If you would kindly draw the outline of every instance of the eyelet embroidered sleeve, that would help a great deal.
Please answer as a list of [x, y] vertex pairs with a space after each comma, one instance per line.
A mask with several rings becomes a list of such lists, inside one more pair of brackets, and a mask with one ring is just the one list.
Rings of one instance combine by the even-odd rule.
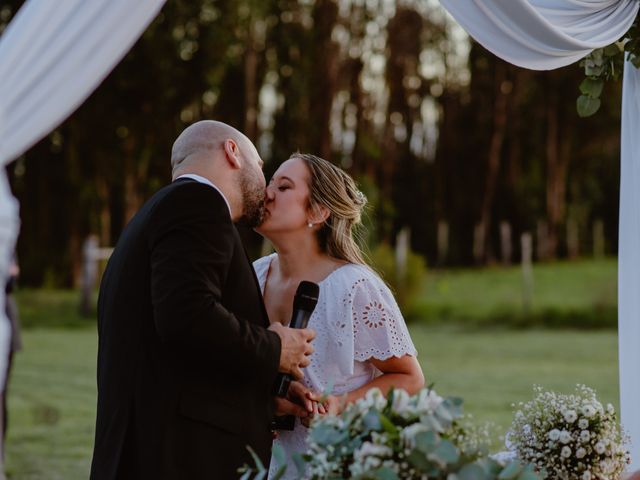
[[393, 356], [400, 357], [408, 354], [415, 356], [417, 352], [414, 346], [399, 308], [391, 292], [381, 279], [372, 272], [363, 272], [363, 274], [351, 284], [350, 311], [353, 320], [354, 356], [357, 361], [364, 361], [371, 358], [385, 360]]

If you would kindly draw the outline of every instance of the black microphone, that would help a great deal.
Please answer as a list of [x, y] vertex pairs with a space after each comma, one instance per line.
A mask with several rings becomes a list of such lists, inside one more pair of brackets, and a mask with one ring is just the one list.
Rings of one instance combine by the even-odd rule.
[[[319, 293], [319, 285], [315, 283], [307, 281], [301, 281], [298, 287], [294, 298], [292, 315], [289, 327], [297, 329], [303, 329], [307, 327], [310, 318], [317, 304]], [[279, 373], [277, 377], [275, 387], [276, 395], [280, 397], [286, 397], [290, 383], [293, 379], [291, 375]]]

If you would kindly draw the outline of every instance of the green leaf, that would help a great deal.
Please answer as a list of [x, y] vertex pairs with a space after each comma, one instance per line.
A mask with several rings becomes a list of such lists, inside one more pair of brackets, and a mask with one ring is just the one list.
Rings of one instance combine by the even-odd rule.
[[379, 419], [383, 428], [392, 438], [396, 438], [398, 435], [398, 429], [388, 417], [382, 414], [379, 417]]
[[442, 440], [438, 445], [435, 450], [431, 452], [428, 456], [428, 458], [442, 465], [452, 464], [458, 461], [460, 456], [458, 450], [453, 443], [447, 440]]
[[378, 431], [382, 429], [382, 425], [380, 415], [378, 412], [372, 409], [364, 416], [363, 421], [363, 425], [366, 431]]
[[322, 446], [333, 445], [339, 444], [347, 438], [349, 432], [342, 432], [338, 431], [332, 427], [325, 425], [318, 425], [312, 429], [310, 434], [313, 441]]
[[600, 107], [601, 103], [600, 99], [590, 97], [586, 95], [581, 95], [577, 101], [577, 111], [579, 116], [583, 118], [591, 116], [597, 112]]
[[517, 480], [540, 480], [541, 478], [539, 475], [534, 472], [530, 471], [524, 471], [518, 476]]
[[480, 480], [485, 479], [487, 475], [484, 469], [480, 466], [476, 464], [468, 464], [463, 467], [457, 474], [459, 480]]
[[272, 454], [274, 458], [279, 465], [283, 465], [286, 464], [286, 456], [284, 450], [280, 444], [276, 443], [275, 443], [272, 448]]
[[429, 432], [422, 432], [418, 433], [415, 437], [416, 448], [423, 453], [428, 454], [435, 450], [440, 440], [435, 432], [427, 431]]
[[295, 452], [292, 456], [293, 463], [294, 463], [301, 479], [304, 476], [306, 467], [306, 463], [304, 458], [303, 455], [298, 452]]
[[253, 472], [253, 471], [249, 469], [250, 470], [245, 471], [243, 475], [241, 476], [239, 480], [249, 480], [251, 475]]
[[622, 51], [621, 49], [617, 43], [613, 43], [613, 44], [606, 46], [603, 51], [603, 54], [610, 57], [615, 56], [621, 53]]
[[284, 475], [287, 471], [287, 465], [283, 463], [276, 471], [273, 477], [270, 477], [270, 480], [280, 480]]
[[246, 447], [250, 454], [259, 472], [260, 471], [261, 472], [266, 470], [263, 463], [262, 462], [253, 449], [249, 446]]
[[519, 475], [522, 471], [522, 466], [517, 462], [512, 462], [506, 466], [498, 476], [498, 480], [513, 480], [517, 479]]
[[387, 467], [382, 467], [375, 470], [371, 471], [367, 477], [372, 479], [379, 480], [399, 480], [398, 475], [394, 471]]
[[417, 449], [415, 449], [408, 455], [407, 459], [410, 464], [420, 471], [424, 473], [427, 469], [431, 468], [431, 464], [426, 457], [425, 453]]
[[604, 80], [600, 79], [585, 78], [579, 87], [582, 94], [589, 96], [593, 98], [599, 98], [602, 92], [604, 85]]

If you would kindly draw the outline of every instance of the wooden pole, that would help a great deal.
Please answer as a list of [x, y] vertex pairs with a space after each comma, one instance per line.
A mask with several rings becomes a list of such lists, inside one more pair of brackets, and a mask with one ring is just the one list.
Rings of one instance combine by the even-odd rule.
[[531, 309], [533, 298], [533, 285], [532, 262], [532, 252], [533, 248], [532, 243], [532, 238], [531, 234], [527, 232], [522, 234], [521, 239], [522, 261], [521, 260], [522, 268], [523, 290], [523, 308], [526, 315], [531, 311]]

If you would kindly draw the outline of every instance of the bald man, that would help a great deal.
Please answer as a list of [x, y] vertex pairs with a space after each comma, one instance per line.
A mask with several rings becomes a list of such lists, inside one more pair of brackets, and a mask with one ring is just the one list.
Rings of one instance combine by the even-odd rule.
[[274, 414], [306, 416], [306, 409], [286, 400], [273, 401], [272, 388], [278, 372], [289, 373], [300, 379], [312, 349], [313, 331], [293, 330], [276, 323], [270, 327], [257, 281], [233, 223], [243, 218], [250, 226], [260, 224], [265, 185], [261, 159], [252, 143], [238, 131], [220, 122], [202, 121], [187, 128], [174, 143], [171, 160], [173, 182], [156, 193], [133, 218], [122, 233], [103, 276], [98, 304], [98, 401], [95, 443], [91, 479], [238, 479], [237, 469], [245, 463], [253, 464], [246, 446], [250, 446], [268, 466], [272, 435], [269, 428]]

